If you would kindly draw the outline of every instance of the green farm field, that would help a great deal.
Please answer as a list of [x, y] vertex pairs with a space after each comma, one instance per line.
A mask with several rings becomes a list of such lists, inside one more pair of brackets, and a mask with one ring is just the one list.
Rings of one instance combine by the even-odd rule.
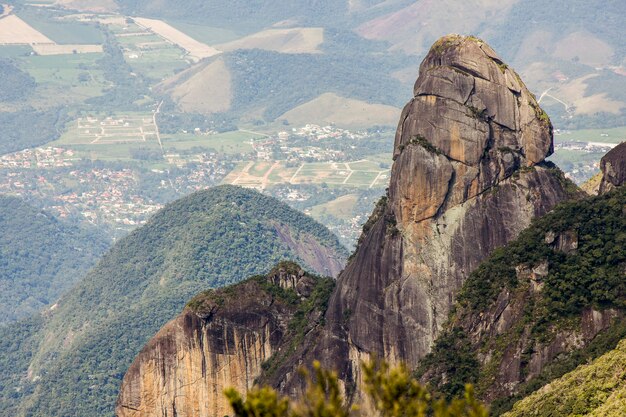
[[43, 9], [25, 8], [16, 14], [34, 28], [58, 44], [102, 44], [104, 40], [103, 34], [99, 28], [95, 25], [82, 22], [65, 20], [63, 21], [56, 20], [49, 12]]
[[55, 55], [22, 57], [18, 59], [20, 67], [27, 72], [35, 79], [38, 84], [44, 84], [52, 85], [82, 96], [89, 97], [94, 97], [102, 94], [104, 88], [108, 87], [109, 83], [104, 78], [103, 71], [99, 69], [97, 62], [103, 55], [99, 53], [85, 53], [83, 54]]
[[566, 141], [576, 141], [595, 142], [618, 143], [626, 140], [626, 126], [603, 129], [591, 129], [568, 131], [566, 133], [555, 135], [555, 141], [559, 142]]
[[222, 28], [202, 25], [173, 20], [167, 20], [167, 23], [196, 40], [204, 43], [210, 45], [229, 42], [245, 36], [245, 34], [239, 33], [231, 29]]
[[145, 49], [133, 51], [132, 50], [126, 51], [124, 55], [126, 61], [134, 71], [148, 77], [159, 81], [173, 75], [188, 66], [184, 51], [172, 45], [166, 44], [161, 47], [153, 49]]
[[26, 45], [0, 45], [0, 58], [14, 58], [27, 56], [31, 54], [33, 50], [30, 46]]
[[262, 135], [239, 131], [228, 132], [211, 135], [179, 134], [171, 134], [161, 135], [164, 148], [173, 148], [181, 150], [186, 150], [195, 147], [199, 147], [216, 150], [216, 152], [228, 154], [244, 154], [254, 151], [249, 140], [262, 137]]

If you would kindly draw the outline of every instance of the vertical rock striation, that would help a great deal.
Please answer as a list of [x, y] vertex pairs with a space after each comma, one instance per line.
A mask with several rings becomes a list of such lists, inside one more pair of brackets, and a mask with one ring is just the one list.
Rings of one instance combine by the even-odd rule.
[[302, 309], [306, 301], [317, 307], [313, 292], [321, 287], [332, 288], [332, 280], [308, 276], [295, 264], [283, 263], [268, 275], [254, 277], [234, 286], [202, 293], [192, 300], [182, 314], [164, 326], [141, 351], [125, 375], [117, 402], [116, 413], [118, 417], [176, 417], [225, 416], [232, 411], [224, 396], [224, 390], [232, 386], [243, 392], [251, 387], [261, 372], [263, 363], [289, 342], [293, 341], [294, 328], [299, 323], [293, 320], [296, 313], [301, 314], [307, 322], [301, 326], [315, 325], [322, 312], [314, 308]]
[[[404, 107], [395, 138], [394, 158], [389, 189], [366, 224], [355, 254], [339, 277], [323, 320], [311, 320], [301, 340], [281, 350], [286, 329], [279, 304], [269, 302], [271, 296], [260, 292], [257, 298], [244, 298], [204, 319], [187, 310], [146, 346], [126, 375], [118, 404], [118, 416], [176, 415], [180, 416], [223, 415], [223, 400], [219, 395], [224, 387], [233, 386], [245, 391], [254, 380], [280, 388], [285, 394], [297, 394], [303, 386], [295, 368], [319, 359], [326, 368], [336, 368], [348, 394], [356, 402], [360, 397], [360, 360], [375, 354], [391, 362], [403, 361], [413, 368], [430, 350], [443, 325], [458, 292], [470, 273], [496, 248], [514, 239], [534, 218], [551, 210], [557, 203], [568, 198], [567, 183], [560, 171], [543, 160], [553, 151], [552, 125], [514, 70], [507, 67], [490, 47], [476, 38], [451, 35], [436, 41], [421, 65], [412, 100]], [[186, 392], [188, 384], [193, 384], [195, 394]], [[161, 410], [148, 414], [145, 410]]]
[[[359, 385], [359, 360], [376, 354], [392, 362], [403, 361], [413, 368], [427, 354], [446, 319], [457, 292], [470, 273], [492, 250], [509, 242], [528, 226], [533, 217], [542, 215], [569, 196], [562, 173], [543, 160], [553, 152], [552, 127], [548, 118], [516, 73], [506, 65], [488, 45], [476, 38], [450, 35], [435, 43], [421, 65], [413, 97], [403, 110], [395, 138], [394, 161], [388, 193], [364, 229], [358, 249], [339, 279], [326, 315], [326, 325], [319, 340], [312, 341], [303, 362], [319, 359], [328, 367], [337, 369], [349, 393]], [[299, 381], [287, 378], [269, 381], [289, 392], [299, 389]]]
[[626, 142], [622, 142], [606, 154], [601, 160], [601, 168], [602, 176], [597, 194], [604, 194], [622, 185], [626, 182]]

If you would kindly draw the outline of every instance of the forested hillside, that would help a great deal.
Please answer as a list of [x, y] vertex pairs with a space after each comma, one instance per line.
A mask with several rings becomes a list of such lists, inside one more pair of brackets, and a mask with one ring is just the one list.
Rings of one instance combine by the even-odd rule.
[[623, 318], [626, 313], [626, 288], [624, 277], [626, 262], [626, 191], [623, 187], [605, 195], [563, 203], [545, 216], [538, 219], [513, 242], [495, 252], [474, 271], [464, 285], [450, 321], [436, 343], [431, 354], [422, 362], [420, 374], [449, 396], [459, 394], [467, 381], [476, 384], [478, 396], [490, 402], [496, 415], [508, 410], [515, 401], [539, 389], [547, 383], [614, 348], [626, 335]]
[[77, 282], [95, 263], [109, 245], [109, 241], [94, 231], [90, 231], [71, 226], [27, 204], [18, 198], [0, 195], [0, 325], [38, 313], [43, 307], [51, 305], [64, 292]]
[[310, 269], [326, 275], [339, 273], [347, 252], [326, 228], [308, 217], [271, 198], [253, 191], [230, 186], [223, 186], [196, 193], [170, 204], [158, 213], [144, 226], [118, 242], [77, 286], [60, 300], [57, 307], [41, 329], [29, 323], [3, 330], [5, 338], [14, 338], [17, 350], [7, 352], [0, 379], [2, 408], [0, 414], [17, 414], [21, 412], [36, 416], [96, 416], [111, 415], [122, 376], [141, 347], [161, 326], [179, 312], [193, 295], [208, 288], [223, 286], [267, 270], [281, 260], [296, 260]]

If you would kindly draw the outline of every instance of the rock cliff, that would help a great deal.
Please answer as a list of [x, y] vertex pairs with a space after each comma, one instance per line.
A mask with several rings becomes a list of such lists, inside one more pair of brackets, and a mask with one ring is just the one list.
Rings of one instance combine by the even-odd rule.
[[509, 409], [515, 400], [524, 397], [554, 379], [611, 349], [626, 336], [626, 249], [622, 243], [625, 239], [626, 221], [626, 188], [622, 187], [599, 196], [564, 203], [542, 218], [536, 221], [515, 240], [489, 257], [468, 279], [458, 297], [454, 313], [436, 342], [433, 352], [420, 362], [422, 378], [449, 395], [459, 394], [467, 382], [475, 383], [479, 397], [492, 404], [494, 416]]
[[[421, 65], [413, 97], [405, 107], [396, 133], [390, 187], [365, 225], [356, 251], [339, 277], [321, 325], [312, 326], [301, 341], [288, 350], [277, 350], [277, 344], [262, 338], [265, 328], [254, 329], [255, 351], [239, 350], [231, 359], [237, 362], [238, 371], [228, 376], [211, 368], [210, 372], [196, 375], [213, 393], [230, 384], [245, 390], [253, 380], [280, 388], [285, 394], [297, 394], [302, 387], [296, 368], [317, 359], [326, 367], [336, 369], [350, 398], [359, 402], [360, 361], [375, 353], [391, 362], [403, 361], [413, 369], [428, 352], [441, 331], [461, 287], [472, 271], [495, 249], [516, 238], [534, 217], [544, 215], [558, 203], [569, 198], [573, 187], [554, 166], [544, 161], [553, 149], [551, 122], [516, 73], [504, 63], [488, 45], [476, 38], [450, 35], [435, 43]], [[151, 403], [168, 404], [184, 392], [182, 383], [174, 387], [178, 377], [158, 375], [158, 367], [143, 368], [166, 350], [154, 347], [154, 339], [142, 353], [126, 377], [118, 409], [129, 413], [145, 396]], [[154, 398], [141, 394], [141, 387], [157, 379], [162, 387], [170, 387]], [[233, 343], [213, 337], [214, 351], [222, 351]], [[210, 334], [201, 326], [203, 337], [192, 336], [207, 346]], [[205, 362], [196, 360], [186, 368], [206, 369]], [[186, 356], [171, 351], [168, 360]], [[179, 344], [190, 343], [182, 335]], [[193, 376], [185, 376], [181, 381], [192, 381]], [[182, 322], [168, 326], [183, 328]], [[223, 401], [215, 397], [206, 403]], [[260, 363], [269, 357], [264, 368]], [[170, 337], [162, 331], [160, 337]]]
[[602, 178], [599, 186], [598, 193], [602, 194], [612, 190], [622, 185], [626, 182], [626, 142], [622, 142], [606, 154], [601, 160], [601, 166]]
[[225, 388], [234, 387], [243, 392], [252, 386], [263, 367], [271, 372], [270, 357], [281, 350], [291, 350], [307, 329], [315, 325], [322, 314], [321, 307], [327, 300], [334, 280], [309, 276], [293, 263], [282, 263], [267, 275], [254, 277], [234, 286], [205, 292], [192, 299], [183, 313], [163, 327], [141, 351], [125, 375], [116, 408], [118, 417], [176, 416], [180, 417], [203, 416], [224, 416], [231, 412], [223, 394]]
[[[471, 272], [495, 249], [514, 239], [537, 216], [541, 216], [568, 197], [569, 185], [559, 170], [543, 161], [553, 150], [551, 123], [517, 74], [503, 62], [489, 46], [476, 38], [449, 35], [435, 43], [421, 65], [412, 100], [404, 108], [395, 138], [394, 161], [388, 194], [366, 225], [357, 250], [339, 279], [326, 315], [326, 325], [319, 340], [313, 341], [303, 362], [319, 359], [328, 367], [337, 368], [349, 394], [359, 384], [359, 361], [375, 353], [392, 362], [403, 361], [413, 368], [429, 352], [445, 321], [459, 289]], [[267, 380], [289, 392], [299, 389], [299, 380]]]

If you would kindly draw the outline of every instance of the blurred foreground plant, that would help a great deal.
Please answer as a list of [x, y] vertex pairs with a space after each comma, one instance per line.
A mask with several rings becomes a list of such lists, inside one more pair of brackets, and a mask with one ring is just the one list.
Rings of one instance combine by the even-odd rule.
[[[375, 359], [367, 363], [362, 363], [365, 393], [381, 417], [488, 417], [488, 409], [474, 398], [473, 388], [468, 383], [463, 397], [448, 401], [434, 394], [412, 377], [405, 366], [390, 367], [386, 362]], [[306, 380], [306, 391], [297, 401], [282, 397], [273, 389], [268, 387], [254, 388], [249, 391], [245, 398], [233, 388], [226, 390], [225, 395], [233, 408], [235, 417], [341, 417], [360, 416], [358, 408], [349, 406], [343, 396], [338, 377], [335, 372], [323, 369], [317, 360], [313, 365], [313, 377], [306, 371], [302, 371]]]

